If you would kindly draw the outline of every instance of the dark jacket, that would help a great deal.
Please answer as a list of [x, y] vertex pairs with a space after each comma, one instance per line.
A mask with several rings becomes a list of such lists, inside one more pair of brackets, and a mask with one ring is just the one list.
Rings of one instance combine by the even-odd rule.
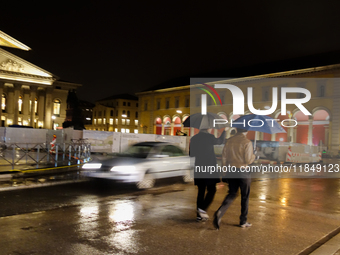
[[[204, 167], [212, 166], [216, 167], [217, 163], [216, 156], [214, 152], [214, 145], [223, 144], [225, 139], [225, 130], [219, 138], [215, 138], [215, 136], [211, 134], [206, 132], [201, 131], [190, 139], [190, 151], [189, 153], [191, 157], [195, 157], [195, 170], [197, 165], [202, 169], [206, 168]], [[209, 184], [216, 183], [220, 181], [219, 174], [213, 173], [215, 174], [210, 174], [210, 172], [204, 172], [206, 173], [200, 172], [201, 173], [194, 172], [195, 185], [199, 185], [200, 183], [204, 183]]]

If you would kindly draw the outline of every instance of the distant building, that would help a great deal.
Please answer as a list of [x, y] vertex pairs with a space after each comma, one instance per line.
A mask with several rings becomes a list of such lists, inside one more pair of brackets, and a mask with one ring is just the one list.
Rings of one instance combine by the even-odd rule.
[[94, 107], [92, 111], [92, 125], [85, 125], [85, 128], [88, 130], [109, 131], [127, 133], [138, 133], [138, 98], [132, 95], [128, 94], [119, 94], [121, 95], [116, 95], [96, 101]]
[[4, 127], [12, 125], [16, 125], [31, 126], [35, 128], [45, 128], [49, 129], [54, 128], [61, 127], [66, 117], [67, 97], [69, 90], [75, 90], [82, 85], [78, 84], [62, 81], [56, 76], [45, 70], [1, 48], [2, 47], [9, 47], [26, 51], [30, 50], [29, 47], [20, 42], [1, 31], [0, 32], [0, 93], [1, 97], [0, 126]]
[[94, 109], [95, 104], [82, 100], [78, 100], [78, 105], [82, 112], [82, 117], [84, 125], [91, 125], [92, 123], [93, 107]]
[[[325, 146], [332, 150], [338, 151], [340, 147], [340, 64], [328, 65], [267, 74], [224, 80], [216, 78], [214, 82], [206, 82], [211, 86], [218, 84], [234, 84], [242, 90], [243, 94], [247, 94], [247, 87], [254, 87], [253, 98], [257, 109], [268, 109], [272, 104], [272, 88], [277, 87], [279, 92], [281, 87], [300, 87], [308, 89], [311, 94], [311, 99], [304, 105], [312, 115], [304, 115], [299, 108], [292, 104], [287, 105], [287, 115], [281, 115], [281, 106], [269, 116], [280, 121], [293, 119], [299, 125], [284, 127], [287, 133], [271, 134], [249, 131], [247, 137], [253, 141], [256, 135], [256, 139], [267, 141], [293, 142], [311, 145], [320, 145]], [[177, 84], [171, 87], [159, 86], [146, 91], [137, 93], [139, 100], [139, 132], [148, 134], [169, 135], [178, 135], [185, 134], [192, 136], [197, 133], [198, 129], [183, 127], [183, 123], [189, 115], [201, 111], [201, 94], [206, 93], [199, 89], [190, 90], [204, 85]], [[231, 92], [226, 89], [219, 94], [222, 103], [214, 103], [208, 96], [207, 105], [207, 111], [214, 112], [229, 122], [241, 116], [233, 113], [233, 98]], [[236, 128], [227, 128], [227, 137], [231, 136]], [[245, 114], [251, 114], [247, 106], [247, 101], [245, 101]], [[279, 78], [275, 82], [268, 83], [269, 78]], [[304, 95], [297, 93], [294, 98], [299, 98]], [[215, 134], [219, 135], [222, 130], [214, 130]], [[282, 82], [281, 78], [287, 78]], [[278, 105], [281, 104], [280, 97]]]

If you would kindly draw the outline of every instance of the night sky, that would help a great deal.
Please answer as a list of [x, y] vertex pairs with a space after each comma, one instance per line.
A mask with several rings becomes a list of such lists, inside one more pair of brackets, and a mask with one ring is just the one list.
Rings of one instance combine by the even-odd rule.
[[[152, 2], [136, 1], [43, 1], [31, 6], [31, 1], [10, 1], [10, 3], [1, 3], [0, 20], [0, 29], [33, 49], [29, 52], [10, 51], [32, 63], [58, 76], [62, 80], [79, 83], [84, 86], [78, 90], [78, 98], [92, 102], [116, 94], [137, 92], [178, 77], [199, 75], [220, 70], [248, 67], [253, 65], [336, 51], [340, 51], [340, 1], [274, 1], [223, 1], [223, 4], [210, 2], [200, 4], [196, 1], [177, 2], [163, 1]], [[258, 74], [266, 73], [265, 69], [260, 69]]]

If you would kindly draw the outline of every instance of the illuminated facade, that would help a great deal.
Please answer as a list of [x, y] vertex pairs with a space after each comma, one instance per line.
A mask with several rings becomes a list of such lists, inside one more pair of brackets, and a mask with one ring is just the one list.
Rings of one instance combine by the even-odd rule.
[[[31, 126], [35, 128], [45, 128], [49, 129], [53, 128], [61, 127], [66, 117], [66, 102], [68, 91], [72, 89], [76, 89], [82, 85], [62, 81], [58, 81], [58, 77], [31, 63], [1, 48], [0, 49], [0, 93], [1, 97], [0, 126], [4, 127], [12, 125], [16, 125]], [[28, 51], [30, 48], [6, 34], [0, 31], [0, 47], [10, 47]]]
[[[256, 138], [260, 140], [304, 143], [303, 144], [324, 146], [334, 150], [338, 150], [340, 143], [340, 84], [337, 79], [333, 79], [332, 82], [327, 82], [327, 78], [340, 78], [340, 64], [270, 74], [206, 83], [214, 87], [214, 84], [233, 84], [239, 87], [242, 91], [244, 95], [247, 95], [247, 87], [254, 87], [253, 96], [254, 107], [257, 109], [268, 109], [272, 104], [272, 87], [302, 87], [307, 89], [311, 92], [312, 98], [304, 105], [312, 115], [308, 116], [304, 115], [295, 105], [287, 105], [287, 116], [281, 116], [280, 105], [280, 95], [277, 110], [268, 116], [270, 116], [281, 121], [285, 119], [293, 119], [297, 121], [298, 125], [294, 127], [288, 127], [284, 129], [288, 132], [284, 134], [267, 134], [258, 132]], [[138, 93], [140, 121], [139, 131], [143, 133], [169, 135], [176, 135], [178, 129], [189, 135], [193, 135], [199, 131], [192, 128], [184, 128], [181, 123], [191, 114], [201, 111], [200, 103], [202, 91], [198, 89], [194, 93], [191, 89], [194, 85], [184, 86], [160, 89], [142, 92]], [[224, 94], [220, 94], [223, 105], [218, 104], [214, 105], [208, 97], [208, 106], [207, 111], [215, 112], [228, 121], [237, 119], [239, 115], [233, 115], [233, 100], [231, 92], [226, 89]], [[248, 132], [248, 139], [255, 139], [255, 132], [252, 131]], [[278, 82], [275, 85], [266, 78], [277, 78]], [[227, 138], [234, 132], [232, 128], [227, 128]], [[245, 98], [245, 114], [251, 113], [247, 107], [247, 101]], [[214, 130], [217, 136], [223, 130]], [[302, 83], [296, 82], [297, 80], [303, 81]], [[190, 92], [198, 95], [189, 94]]]
[[138, 98], [134, 96], [127, 94], [123, 94], [119, 95], [115, 95], [95, 102], [95, 106], [92, 111], [92, 125], [85, 125], [85, 128], [88, 130], [109, 131], [127, 133], [138, 133]]

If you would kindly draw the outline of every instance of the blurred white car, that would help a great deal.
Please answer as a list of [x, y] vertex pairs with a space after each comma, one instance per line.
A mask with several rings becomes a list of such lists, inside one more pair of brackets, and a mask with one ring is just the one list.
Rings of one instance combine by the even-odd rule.
[[82, 167], [82, 174], [90, 178], [98, 178], [115, 180], [115, 181], [127, 183], [135, 183], [138, 189], [144, 189], [153, 187], [156, 179], [182, 176], [184, 182], [189, 182], [193, 181], [193, 175], [191, 170], [190, 172], [190, 157], [183, 152], [180, 148], [172, 144], [163, 142], [142, 142], [129, 147], [126, 151], [117, 155], [112, 158], [104, 160], [99, 160], [84, 164]]

